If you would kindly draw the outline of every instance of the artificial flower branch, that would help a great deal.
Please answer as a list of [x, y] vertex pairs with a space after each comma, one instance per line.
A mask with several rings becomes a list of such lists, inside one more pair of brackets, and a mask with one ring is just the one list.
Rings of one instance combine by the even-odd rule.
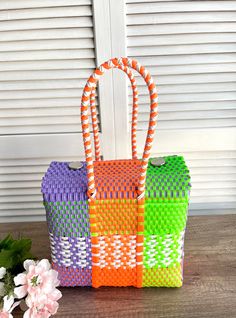
[[0, 241], [0, 318], [12, 318], [12, 312], [14, 308], [24, 301], [28, 308], [23, 315], [24, 318], [47, 318], [56, 313], [59, 305], [58, 301], [62, 296], [60, 291], [55, 287], [59, 286], [58, 273], [52, 269], [48, 260], [44, 259], [40, 261], [36, 261], [32, 259], [28, 259], [28, 257], [34, 258], [30, 251], [31, 247], [31, 239], [24, 239], [14, 240], [10, 234], [4, 240]]

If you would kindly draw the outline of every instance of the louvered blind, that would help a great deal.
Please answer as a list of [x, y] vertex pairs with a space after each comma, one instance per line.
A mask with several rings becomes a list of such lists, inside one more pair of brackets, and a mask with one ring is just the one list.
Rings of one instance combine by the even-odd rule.
[[[0, 67], [1, 71], [0, 78], [1, 83], [0, 90], [1, 98], [0, 105], [1, 109], [0, 134], [9, 134], [47, 133], [64, 132], [80, 132], [79, 107], [81, 92], [85, 81], [90, 74], [95, 65], [94, 60], [95, 56], [92, 23], [92, 13], [90, 1], [42, 1], [38, 9], [36, 1], [2, 1], [0, 16], [1, 23], [0, 52]], [[10, 10], [5, 8], [9, 2]], [[40, 6], [45, 2], [45, 8]]]
[[[127, 28], [127, 47], [128, 55], [137, 59], [150, 70], [158, 86], [159, 98], [159, 112], [158, 131], [154, 151], [156, 155], [168, 154], [173, 152], [183, 154], [186, 158], [192, 173], [192, 195], [190, 209], [191, 213], [221, 213], [232, 212], [236, 205], [236, 60], [236, 1], [152, 1], [128, 0], [126, 20]], [[147, 126], [148, 116], [148, 93], [141, 79], [138, 79], [139, 87], [140, 120], [139, 131], [140, 148], [143, 133]], [[130, 90], [129, 97], [129, 112], [131, 121], [131, 108], [132, 98]]]
[[62, 160], [81, 159], [83, 148], [81, 141], [80, 104], [81, 92], [86, 80], [95, 66], [95, 55], [92, 10], [92, 0], [42, 0], [38, 1], [32, 0], [3, 1], [0, 4], [0, 139], [1, 154], [0, 167], [0, 221], [39, 219], [45, 215], [40, 192], [40, 180], [51, 160]]
[[[191, 213], [226, 213], [235, 211], [236, 205], [236, 49], [235, 41], [236, 29], [236, 2], [232, 1], [126, 0], [57, 0], [2, 0], [0, 4], [0, 197], [0, 222], [45, 219], [40, 190], [40, 180], [51, 160], [79, 160], [84, 158], [79, 112], [80, 100], [83, 85], [95, 66], [95, 54], [98, 63], [113, 56], [127, 55], [137, 59], [150, 70], [158, 86], [159, 96], [159, 112], [158, 130], [152, 154], [159, 155], [177, 153], [184, 155], [191, 170], [193, 187], [190, 207]], [[99, 93], [99, 99], [102, 106], [98, 111], [102, 120], [103, 150], [104, 158], [125, 157], [129, 154], [124, 142], [128, 134], [128, 112], [125, 108], [127, 94], [125, 84], [115, 71], [107, 74], [101, 82]], [[148, 94], [143, 82], [138, 78], [140, 108], [138, 134], [138, 150], [141, 155], [148, 118]], [[128, 93], [129, 115], [131, 117], [131, 92]]]

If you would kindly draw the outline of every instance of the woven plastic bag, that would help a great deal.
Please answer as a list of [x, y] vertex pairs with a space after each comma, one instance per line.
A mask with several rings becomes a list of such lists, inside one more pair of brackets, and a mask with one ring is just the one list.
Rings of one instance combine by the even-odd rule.
[[[61, 286], [125, 286], [146, 287], [150, 286], [165, 287], [181, 287], [183, 280], [184, 238], [187, 216], [190, 187], [190, 179], [189, 172], [182, 156], [168, 156], [163, 158], [161, 165], [157, 164], [156, 160], [150, 157], [157, 117], [157, 94], [155, 85], [148, 71], [136, 61], [128, 58], [110, 59], [96, 69], [87, 82], [83, 92], [81, 104], [81, 119], [86, 161], [81, 163], [80, 169], [73, 169], [68, 162], [52, 162], [49, 167], [42, 181], [42, 190], [47, 219], [51, 245], [52, 265], [59, 273]], [[100, 77], [110, 68], [118, 68], [125, 72], [130, 79], [133, 90], [132, 147], [132, 159], [102, 161], [101, 156], [95, 102], [95, 88]], [[148, 131], [142, 159], [137, 159], [136, 138], [138, 103], [138, 93], [135, 80], [131, 69], [136, 70], [143, 78], [147, 85], [150, 96], [150, 114]], [[91, 106], [95, 152], [95, 162], [92, 156], [92, 147], [89, 124], [89, 106]]]

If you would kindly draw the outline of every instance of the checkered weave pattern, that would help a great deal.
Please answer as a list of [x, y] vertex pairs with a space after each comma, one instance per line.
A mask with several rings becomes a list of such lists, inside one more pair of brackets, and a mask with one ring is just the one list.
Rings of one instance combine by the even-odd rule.
[[[128, 286], [132, 285], [136, 286], [136, 268], [137, 244], [138, 206], [135, 197], [135, 184], [137, 184], [140, 162], [139, 160], [115, 160], [113, 161], [100, 161], [94, 163], [95, 177], [97, 196], [90, 207], [92, 216], [90, 219], [91, 227], [93, 260], [92, 277], [93, 286], [97, 287], [104, 285], [104, 281], [111, 286]], [[119, 269], [119, 275], [116, 274]]]
[[[134, 194], [140, 164], [139, 160], [124, 160], [122, 161], [95, 162], [98, 198], [95, 203], [97, 216], [97, 232], [91, 232], [88, 208], [88, 201], [86, 197], [86, 187], [79, 187], [79, 181], [81, 185], [86, 184], [85, 163], [82, 169], [74, 171], [68, 168], [68, 163], [52, 162], [43, 180], [42, 186], [50, 236], [53, 267], [58, 270], [62, 286], [92, 286], [92, 268], [93, 266], [93, 286], [97, 287], [102, 285], [123, 286], [136, 286], [137, 280], [136, 258], [137, 248], [137, 204]], [[159, 167], [153, 167], [149, 161], [147, 173], [146, 196], [145, 201], [143, 255], [142, 286], [160, 286], [177, 287], [182, 285], [182, 270], [184, 235], [186, 225], [190, 182], [189, 172], [182, 157], [176, 156], [165, 157], [166, 165]], [[92, 240], [96, 240], [93, 246], [96, 264], [92, 266]], [[172, 177], [174, 171], [177, 177]], [[181, 169], [178, 168], [181, 162]], [[79, 198], [79, 201], [72, 201]], [[57, 199], [58, 201], [49, 201]]]
[[[42, 181], [42, 191], [50, 238], [52, 263], [53, 268], [58, 271], [61, 286], [91, 286], [95, 287], [106, 286], [165, 287], [181, 287], [183, 280], [184, 237], [186, 225], [190, 190], [190, 180], [189, 171], [182, 156], [165, 156], [165, 164], [161, 166], [154, 166], [150, 157], [150, 153], [155, 130], [157, 114], [157, 95], [155, 86], [149, 73], [136, 61], [125, 58], [111, 60], [101, 65], [90, 77], [84, 89], [81, 108], [81, 117], [86, 160], [78, 170], [70, 169], [68, 162], [52, 162]], [[132, 159], [126, 160], [114, 160], [102, 161], [101, 156], [95, 103], [95, 89], [98, 80], [103, 73], [112, 68], [118, 68], [126, 73], [131, 81], [134, 95], [133, 102], [132, 131]], [[141, 160], [137, 159], [136, 136], [138, 105], [138, 93], [131, 69], [138, 71], [145, 81], [148, 87], [150, 95], [150, 119], [146, 142]], [[91, 107], [96, 161], [93, 161], [88, 115], [89, 103]]]
[[52, 258], [53, 262], [59, 265], [67, 267], [80, 268], [86, 268], [91, 269], [91, 242], [90, 238], [86, 237], [57, 237], [50, 233], [50, 238]]
[[87, 179], [86, 164], [79, 170], [70, 170], [67, 162], [52, 162], [42, 181], [42, 190], [50, 238], [51, 247], [52, 265], [58, 272], [61, 286], [90, 286], [91, 282], [92, 264], [91, 247], [90, 228], [88, 206], [87, 189]]

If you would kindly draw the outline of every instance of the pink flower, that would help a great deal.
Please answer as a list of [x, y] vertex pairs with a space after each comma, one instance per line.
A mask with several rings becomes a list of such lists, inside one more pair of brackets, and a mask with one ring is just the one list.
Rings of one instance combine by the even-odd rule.
[[55, 270], [51, 269], [51, 265], [47, 259], [44, 259], [38, 262], [34, 262], [33, 260], [26, 260], [24, 263], [24, 267], [26, 270], [26, 272], [17, 275], [14, 280], [16, 286], [23, 285], [15, 288], [14, 292], [17, 298], [21, 298], [25, 297], [28, 293], [31, 295], [39, 295], [52, 293], [54, 291], [55, 287], [59, 285], [58, 274]]
[[0, 311], [0, 318], [13, 318], [13, 317], [11, 313], [16, 306], [20, 303], [20, 301], [15, 303], [14, 302], [14, 297], [12, 296], [5, 296], [3, 299], [4, 302], [3, 307]]
[[59, 281], [57, 277], [58, 273], [52, 269], [48, 260], [44, 259], [38, 262], [35, 262], [31, 260], [26, 260], [24, 263], [25, 272], [17, 275], [14, 280], [16, 286], [23, 285], [15, 288], [14, 291], [16, 297], [21, 298], [27, 296], [25, 300], [26, 303], [29, 308], [24, 314], [24, 318], [47, 318], [56, 313], [58, 309], [58, 304], [57, 300], [61, 298], [62, 293], [55, 287], [59, 285]]
[[52, 315], [56, 314], [57, 311], [59, 306], [57, 301], [61, 296], [61, 294], [59, 290], [55, 289], [53, 293], [49, 295], [41, 295], [38, 297], [31, 297], [29, 294], [26, 299], [26, 303], [29, 308], [24, 314], [24, 318], [47, 318], [51, 316]]

